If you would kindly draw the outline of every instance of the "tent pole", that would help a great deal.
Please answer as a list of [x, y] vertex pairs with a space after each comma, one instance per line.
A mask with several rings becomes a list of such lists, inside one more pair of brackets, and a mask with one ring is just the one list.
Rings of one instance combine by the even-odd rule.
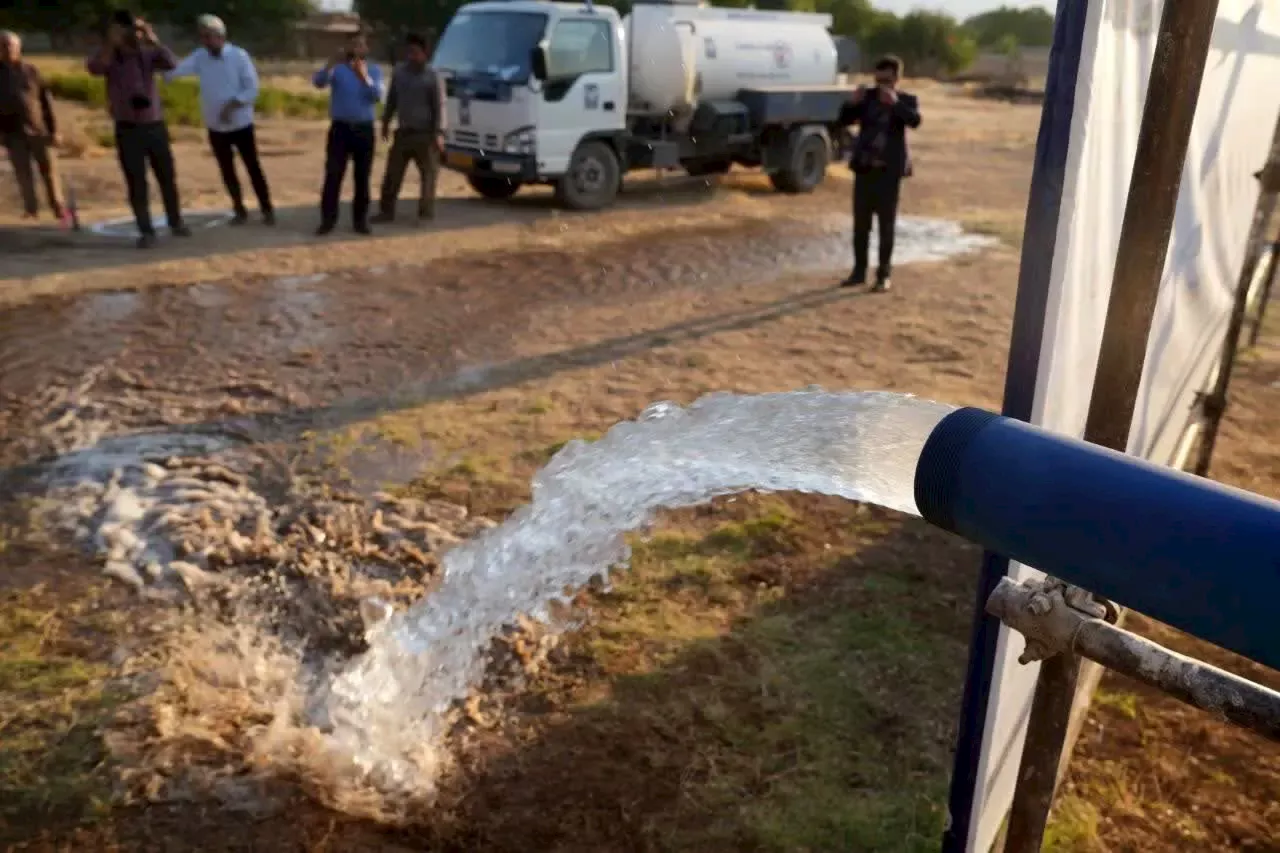
[[[1126, 451], [1150, 330], [1169, 245], [1188, 145], [1218, 6], [1217, 0], [1167, 0], [1163, 7], [1141, 123], [1084, 439], [1122, 452]], [[1080, 678], [1081, 658], [1069, 651], [1043, 661], [1033, 700], [1004, 849], [1008, 853], [1039, 853], [1058, 781]]]
[[[1271, 178], [1280, 162], [1280, 120], [1278, 118], [1266, 164], [1257, 174], [1261, 187], [1246, 247], [1246, 253], [1237, 284], [1234, 304], [1224, 342], [1219, 367], [1213, 389], [1202, 400], [1202, 409], [1206, 422], [1193, 472], [1207, 477], [1221, 424], [1228, 402], [1228, 392], [1248, 311], [1252, 287], [1263, 256], [1269, 247], [1266, 240], [1268, 229], [1280, 198], [1280, 184]], [[1270, 274], [1274, 273], [1275, 257], [1273, 253], [1269, 262]], [[1255, 335], [1261, 325], [1260, 321], [1254, 325]]]
[[1264, 278], [1257, 311], [1254, 317], [1250, 335], [1249, 348], [1257, 346], [1265, 318], [1267, 307], [1271, 297], [1274, 282], [1277, 277], [1277, 273], [1280, 268], [1280, 235], [1277, 235], [1277, 239], [1271, 244], [1269, 262]]

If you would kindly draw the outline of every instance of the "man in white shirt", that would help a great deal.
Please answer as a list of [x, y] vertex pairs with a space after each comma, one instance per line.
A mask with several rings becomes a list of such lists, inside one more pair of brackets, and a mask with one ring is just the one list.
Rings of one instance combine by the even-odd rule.
[[259, 90], [259, 79], [252, 59], [247, 51], [227, 41], [225, 23], [214, 15], [202, 15], [197, 22], [202, 46], [188, 56], [166, 75], [167, 79], [195, 76], [199, 78], [202, 115], [207, 128], [210, 144], [235, 210], [234, 225], [247, 223], [248, 216], [234, 162], [234, 153], [238, 151], [248, 173], [266, 225], [276, 224], [268, 186], [258, 156], [254, 126], [254, 106]]

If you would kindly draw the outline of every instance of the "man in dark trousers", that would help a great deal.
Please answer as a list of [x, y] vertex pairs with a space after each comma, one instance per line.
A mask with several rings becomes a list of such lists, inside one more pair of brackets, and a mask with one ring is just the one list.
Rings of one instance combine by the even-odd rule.
[[149, 163], [159, 185], [169, 229], [174, 236], [189, 237], [191, 232], [183, 222], [177, 185], [175, 163], [155, 79], [156, 74], [174, 69], [178, 63], [171, 49], [159, 43], [151, 25], [121, 9], [111, 15], [103, 47], [87, 61], [87, 69], [92, 74], [105, 77], [109, 107], [115, 126], [115, 140], [119, 161], [127, 183], [130, 203], [139, 233], [138, 248], [149, 248], [155, 244], [156, 236], [150, 213], [146, 172]]
[[321, 236], [330, 233], [337, 224], [339, 197], [348, 162], [352, 162], [354, 171], [353, 228], [358, 233], [369, 234], [368, 211], [370, 200], [370, 178], [375, 149], [375, 111], [383, 95], [383, 79], [380, 67], [367, 61], [368, 45], [363, 33], [353, 35], [345, 49], [312, 77], [315, 88], [330, 88], [330, 126], [327, 138], [325, 172], [321, 201], [321, 221], [316, 233]]
[[855, 174], [853, 198], [854, 226], [853, 230], [854, 268], [841, 286], [850, 287], [865, 284], [867, 279], [869, 243], [873, 217], [879, 222], [879, 254], [874, 291], [883, 292], [890, 288], [895, 229], [901, 182], [913, 172], [906, 137], [906, 128], [918, 128], [921, 122], [918, 100], [915, 96], [896, 90], [903, 71], [903, 62], [895, 56], [885, 56], [875, 63], [875, 88], [859, 87], [842, 117], [843, 124], [858, 124], [850, 165]]
[[0, 143], [7, 151], [20, 189], [26, 218], [33, 218], [39, 215], [34, 172], [38, 170], [54, 217], [62, 219], [65, 211], [57, 169], [57, 155], [58, 133], [52, 96], [48, 87], [36, 68], [22, 59], [22, 41], [17, 34], [7, 30], [0, 32]]
[[373, 222], [382, 223], [393, 221], [398, 197], [408, 164], [413, 161], [420, 175], [419, 220], [433, 220], [439, 157], [443, 149], [446, 124], [444, 80], [428, 65], [427, 41], [421, 36], [412, 33], [406, 39], [406, 61], [397, 67], [393, 73], [382, 118], [382, 139], [387, 142], [391, 135], [391, 123], [397, 116], [399, 120], [386, 165], [379, 202], [379, 212]]
[[181, 61], [166, 79], [196, 76], [199, 80], [202, 117], [207, 129], [210, 145], [234, 209], [233, 225], [242, 225], [249, 220], [235, 163], [235, 152], [239, 152], [258, 201], [264, 224], [275, 225], [275, 219], [269, 189], [259, 158], [254, 123], [254, 105], [259, 93], [259, 78], [252, 58], [246, 50], [228, 41], [224, 21], [207, 13], [198, 19], [197, 24], [201, 46]]

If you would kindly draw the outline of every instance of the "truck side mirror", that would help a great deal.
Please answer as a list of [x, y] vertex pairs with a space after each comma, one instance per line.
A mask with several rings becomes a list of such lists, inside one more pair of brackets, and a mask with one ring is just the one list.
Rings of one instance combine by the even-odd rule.
[[547, 55], [544, 45], [538, 44], [533, 47], [531, 51], [531, 69], [533, 77], [540, 81], [544, 81], [548, 78]]

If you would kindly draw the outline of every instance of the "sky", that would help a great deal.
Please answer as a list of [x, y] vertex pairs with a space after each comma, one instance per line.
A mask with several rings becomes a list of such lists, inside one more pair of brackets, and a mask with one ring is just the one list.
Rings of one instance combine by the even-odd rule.
[[[917, 9], [925, 9], [945, 12], [959, 19], [963, 19], [1001, 6], [1028, 7], [1038, 6], [1052, 10], [1057, 4], [1048, 0], [873, 0], [873, 6], [901, 14]], [[351, 7], [351, 0], [319, 0], [320, 7], [332, 11], [348, 11]]]

